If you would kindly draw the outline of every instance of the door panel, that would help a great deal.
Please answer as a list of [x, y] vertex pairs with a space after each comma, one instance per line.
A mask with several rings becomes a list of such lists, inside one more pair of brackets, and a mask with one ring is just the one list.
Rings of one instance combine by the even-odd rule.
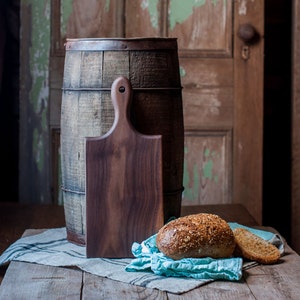
[[185, 189], [184, 192], [184, 204], [187, 205], [212, 204], [218, 204], [231, 203], [231, 183], [230, 181], [232, 177], [231, 170], [231, 165], [232, 161], [231, 152], [227, 150], [231, 148], [232, 136], [231, 131], [227, 130], [222, 131], [212, 130], [210, 131], [201, 130], [197, 131], [186, 131], [185, 136], [185, 154], [184, 175], [183, 184]]
[[196, 56], [230, 56], [232, 47], [232, 1], [170, 1], [168, 19], [169, 28], [168, 32], [170, 37], [178, 37], [178, 44], [181, 55]]
[[180, 58], [181, 75], [182, 73], [181, 80], [183, 87], [183, 96], [184, 116], [185, 128], [188, 130], [198, 128], [218, 128], [226, 127], [228, 128], [233, 126], [233, 77], [228, 75], [233, 73], [233, 68], [232, 59], [205, 59], [201, 58], [197, 59], [193, 58]]

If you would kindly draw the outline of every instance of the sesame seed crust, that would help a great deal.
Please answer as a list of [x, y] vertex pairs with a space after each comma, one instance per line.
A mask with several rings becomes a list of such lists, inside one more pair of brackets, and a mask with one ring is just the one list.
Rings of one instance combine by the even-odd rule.
[[188, 257], [198, 258], [203, 257], [210, 257], [215, 258], [228, 257], [232, 256], [235, 246], [235, 241], [233, 233], [228, 223], [217, 215], [205, 213], [199, 213], [178, 218], [164, 225], [158, 232], [156, 241], [158, 249], [167, 256], [175, 260]]

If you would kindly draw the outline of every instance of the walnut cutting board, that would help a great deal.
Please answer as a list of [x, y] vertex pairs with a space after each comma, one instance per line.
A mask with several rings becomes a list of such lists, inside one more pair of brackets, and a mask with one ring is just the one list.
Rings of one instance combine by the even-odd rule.
[[133, 242], [140, 242], [157, 232], [163, 225], [163, 196], [162, 173], [162, 135], [144, 135], [136, 131], [131, 124], [129, 117], [129, 112], [132, 89], [129, 80], [125, 77], [119, 77], [112, 83], [111, 96], [115, 111], [115, 119], [111, 129], [104, 135], [100, 137], [91, 137], [86, 139], [86, 245], [87, 257], [108, 257], [113, 258], [132, 257], [131, 248]]

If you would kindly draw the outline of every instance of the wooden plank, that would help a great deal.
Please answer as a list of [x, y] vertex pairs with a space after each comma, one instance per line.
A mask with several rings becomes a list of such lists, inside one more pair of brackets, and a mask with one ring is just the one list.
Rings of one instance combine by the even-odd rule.
[[221, 281], [216, 281], [211, 283], [210, 283], [199, 288], [191, 291], [185, 294], [181, 295], [168, 294], [168, 299], [172, 300], [187, 299], [204, 299], [215, 300], [222, 299], [239, 300], [243, 299], [244, 300], [248, 300], [261, 299], [259, 298], [255, 298], [252, 294], [252, 292], [244, 281], [239, 282]]
[[126, 21], [125, 32], [125, 36], [128, 38], [146, 36], [144, 37], [158, 36], [162, 36], [163, 30], [162, 18], [164, 14], [163, 7], [163, 1], [158, 1], [155, 3], [159, 2], [156, 7], [153, 5], [147, 4], [147, 1], [144, 0], [142, 4], [141, 1], [125, 1], [125, 10], [126, 20], [132, 20], [127, 22]]
[[83, 287], [82, 291], [83, 299], [118, 299], [122, 300], [143, 299], [152, 299], [165, 300], [169, 299], [167, 293], [156, 289], [147, 288], [143, 287], [120, 282], [113, 280], [93, 275], [94, 274], [84, 273], [83, 282]]
[[251, 268], [244, 272], [244, 276], [247, 280], [247, 284], [251, 290], [256, 299], [299, 299], [300, 291], [300, 282], [299, 278], [300, 270], [300, 256], [286, 244], [285, 253], [278, 264], [264, 266], [260, 265], [254, 268]]
[[179, 37], [178, 42], [180, 56], [192, 56], [197, 57], [202, 56], [208, 56], [227, 57], [231, 55], [232, 51], [232, 30], [231, 32], [233, 18], [231, 18], [232, 10], [232, 1], [221, 1], [217, 2], [209, 1], [202, 2], [202, 1], [191, 3], [193, 2], [186, 3], [182, 1], [173, 2], [170, 2], [168, 10], [168, 31], [170, 37]]
[[[108, 2], [98, 1], [89, 1], [89, 6], [79, 0], [75, 0], [70, 2], [58, 0], [51, 0], [51, 53], [54, 60], [58, 58], [58, 56], [64, 56], [65, 51], [64, 46], [66, 38], [81, 38], [116, 37], [120, 37], [124, 36], [124, 18], [122, 17], [124, 13], [124, 1], [114, 0]], [[55, 75], [50, 78], [55, 81]]]
[[212, 128], [228, 128], [233, 127], [233, 80], [231, 75], [233, 71], [232, 59], [203, 59], [180, 58], [180, 66], [182, 74], [183, 98], [184, 122], [185, 129], [188, 130]]
[[43, 265], [20, 262], [11, 262], [4, 278], [1, 284], [0, 293], [0, 299], [50, 299], [81, 299], [82, 271], [70, 269], [47, 266]]
[[196, 127], [198, 131], [209, 129], [230, 129], [233, 125], [233, 107], [232, 103], [233, 97], [233, 92], [232, 87], [211, 87], [207, 88], [205, 87], [200, 89], [194, 88], [185, 88], [183, 91], [184, 124], [186, 130], [192, 130]]

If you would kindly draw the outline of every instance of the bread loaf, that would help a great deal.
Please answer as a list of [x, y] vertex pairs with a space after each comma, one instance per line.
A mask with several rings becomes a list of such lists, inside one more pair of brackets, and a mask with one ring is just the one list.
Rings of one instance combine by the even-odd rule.
[[178, 218], [164, 225], [158, 232], [156, 242], [158, 249], [167, 256], [175, 260], [186, 258], [199, 258], [204, 257], [223, 258], [232, 256], [235, 246], [235, 241], [233, 233], [228, 223], [217, 215], [206, 213], [199, 213]]
[[242, 228], [237, 228], [233, 230], [236, 242], [236, 248], [234, 252], [235, 256], [241, 256], [250, 260], [253, 260], [263, 264], [272, 264], [277, 262], [280, 258], [280, 253], [279, 249], [275, 246], [256, 235], [252, 233], [246, 229]]

